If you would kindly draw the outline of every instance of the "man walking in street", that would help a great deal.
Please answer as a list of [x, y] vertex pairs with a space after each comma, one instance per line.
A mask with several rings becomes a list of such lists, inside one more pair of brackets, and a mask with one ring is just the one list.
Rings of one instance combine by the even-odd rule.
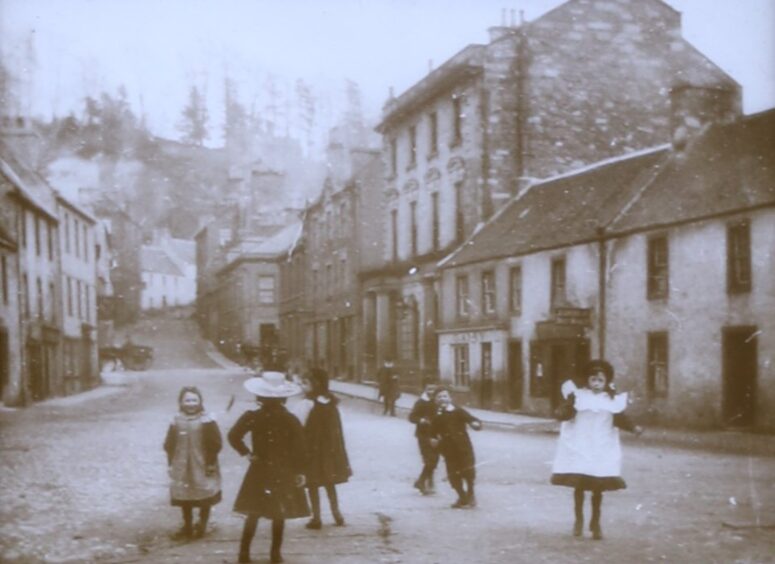
[[387, 358], [384, 363], [378, 374], [379, 390], [379, 396], [383, 401], [383, 415], [395, 416], [395, 405], [396, 401], [400, 395], [400, 387], [399, 377], [391, 358]]

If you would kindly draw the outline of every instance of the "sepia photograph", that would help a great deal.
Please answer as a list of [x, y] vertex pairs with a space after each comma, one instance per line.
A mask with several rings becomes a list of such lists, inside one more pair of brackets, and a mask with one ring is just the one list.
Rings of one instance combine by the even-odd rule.
[[548, 564], [608, 563], [775, 564], [775, 0], [0, 0], [0, 562], [11, 564], [371, 564]]

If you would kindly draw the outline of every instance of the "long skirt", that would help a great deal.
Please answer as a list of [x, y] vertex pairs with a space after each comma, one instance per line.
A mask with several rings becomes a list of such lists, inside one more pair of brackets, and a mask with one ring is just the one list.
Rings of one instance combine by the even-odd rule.
[[233, 510], [239, 513], [275, 520], [301, 518], [309, 516], [310, 511], [304, 488], [297, 487], [291, 483], [286, 483], [269, 485], [263, 477], [257, 464], [253, 463], [248, 469], [236, 499]]

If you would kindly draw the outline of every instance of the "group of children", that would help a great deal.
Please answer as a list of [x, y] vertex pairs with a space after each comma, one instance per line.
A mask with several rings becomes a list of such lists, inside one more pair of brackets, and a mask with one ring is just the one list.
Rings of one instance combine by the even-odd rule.
[[[260, 517], [272, 521], [270, 562], [283, 562], [281, 551], [285, 520], [311, 516], [306, 528], [321, 529], [319, 488], [325, 488], [335, 524], [342, 527], [346, 524], [339, 509], [336, 485], [347, 481], [351, 475], [336, 398], [328, 391], [328, 381], [324, 372], [313, 370], [295, 383], [279, 372], [264, 372], [247, 380], [243, 386], [256, 397], [257, 408], [244, 413], [227, 434], [228, 442], [240, 455], [249, 459], [250, 463], [234, 504], [234, 511], [246, 515], [240, 542], [239, 562], [250, 562], [250, 548]], [[205, 412], [201, 393], [195, 387], [185, 387], [179, 395], [179, 412], [170, 425], [164, 445], [168, 458], [171, 481], [170, 491], [172, 506], [181, 506], [184, 525], [175, 536], [180, 539], [199, 538], [205, 534], [210, 508], [221, 500], [221, 483], [217, 457], [222, 445], [220, 432], [213, 418]], [[285, 405], [287, 398], [303, 395], [290, 412]], [[200, 508], [200, 519], [194, 528], [192, 524], [194, 507]], [[245, 444], [245, 435], [250, 435], [250, 447]]]
[[[560, 388], [565, 402], [557, 409], [557, 417], [562, 420], [551, 480], [551, 484], [571, 487], [574, 491], [574, 536], [582, 536], [584, 520], [583, 505], [586, 491], [591, 492], [592, 513], [589, 525], [593, 540], [603, 539], [600, 519], [603, 492], [627, 488], [621, 476], [621, 450], [618, 428], [640, 435], [643, 430], [626, 416], [627, 394], [615, 394], [613, 366], [602, 360], [592, 360], [586, 367], [584, 380], [578, 384], [569, 379]], [[433, 475], [440, 456], [444, 457], [449, 484], [459, 496], [452, 508], [476, 507], [476, 500], [474, 492], [475, 470], [475, 454], [466, 427], [479, 431], [482, 426], [481, 421], [462, 408], [454, 405], [448, 389], [435, 386], [432, 381], [425, 381], [423, 393], [414, 405], [408, 419], [417, 426], [415, 432], [423, 464], [421, 472], [413, 486], [425, 495], [435, 492]]]
[[[271, 562], [283, 562], [281, 551], [285, 519], [311, 516], [306, 528], [321, 529], [320, 487], [326, 491], [335, 525], [346, 524], [339, 508], [336, 485], [347, 481], [352, 474], [346, 451], [337, 398], [329, 391], [326, 373], [315, 368], [297, 382], [278, 372], [264, 372], [247, 380], [243, 385], [256, 399], [259, 408], [244, 413], [228, 433], [229, 445], [251, 461], [234, 504], [234, 510], [246, 516], [240, 543], [239, 562], [250, 562], [250, 547], [260, 517], [272, 520]], [[627, 487], [621, 477], [621, 451], [618, 428], [641, 434], [642, 430], [624, 415], [628, 395], [614, 393], [612, 365], [604, 361], [591, 361], [583, 383], [569, 381], [562, 385], [561, 430], [550, 483], [574, 488], [574, 536], [583, 534], [583, 504], [586, 490], [591, 492], [592, 514], [589, 527], [594, 539], [602, 539], [600, 516], [603, 492]], [[183, 527], [175, 536], [182, 539], [202, 537], [205, 533], [211, 506], [221, 501], [221, 479], [217, 456], [222, 446], [221, 434], [213, 417], [205, 412], [202, 395], [196, 387], [183, 387], [178, 398], [179, 410], [169, 427], [164, 444], [169, 464], [171, 504], [182, 509]], [[422, 394], [410, 413], [423, 463], [422, 470], [414, 485], [423, 495], [434, 493], [434, 473], [440, 457], [444, 458], [448, 480], [458, 497], [452, 508], [475, 508], [475, 454], [467, 429], [481, 430], [482, 422], [462, 407], [455, 405], [448, 389], [426, 380]], [[289, 412], [285, 405], [287, 398], [304, 394]], [[199, 521], [193, 525], [193, 508], [199, 508]], [[250, 448], [243, 440], [250, 433]]]

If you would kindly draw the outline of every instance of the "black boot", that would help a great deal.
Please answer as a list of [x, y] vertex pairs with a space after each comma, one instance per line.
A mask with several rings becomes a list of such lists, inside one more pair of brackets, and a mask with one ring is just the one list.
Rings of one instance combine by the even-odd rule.
[[581, 536], [583, 532], [583, 525], [584, 521], [583, 510], [584, 499], [585, 495], [583, 489], [574, 489], [574, 501], [575, 521], [573, 531], [573, 535], [577, 537]]
[[281, 548], [283, 539], [284, 525], [284, 520], [280, 519], [272, 521], [272, 541], [270, 555], [270, 563], [280, 563], [284, 562], [281, 553]]
[[335, 485], [332, 484], [325, 487], [328, 498], [331, 511], [333, 517], [336, 525], [341, 527], [345, 525], [345, 521], [339, 509], [338, 497]]
[[243, 528], [240, 544], [239, 558], [238, 563], [247, 563], [251, 562], [250, 555], [250, 546], [255, 533], [258, 522], [258, 517], [250, 515], [246, 518]]
[[210, 513], [210, 506], [206, 507], [201, 507], [199, 514], [199, 520], [194, 530], [193, 534], [194, 538], [201, 538], [205, 535]]

